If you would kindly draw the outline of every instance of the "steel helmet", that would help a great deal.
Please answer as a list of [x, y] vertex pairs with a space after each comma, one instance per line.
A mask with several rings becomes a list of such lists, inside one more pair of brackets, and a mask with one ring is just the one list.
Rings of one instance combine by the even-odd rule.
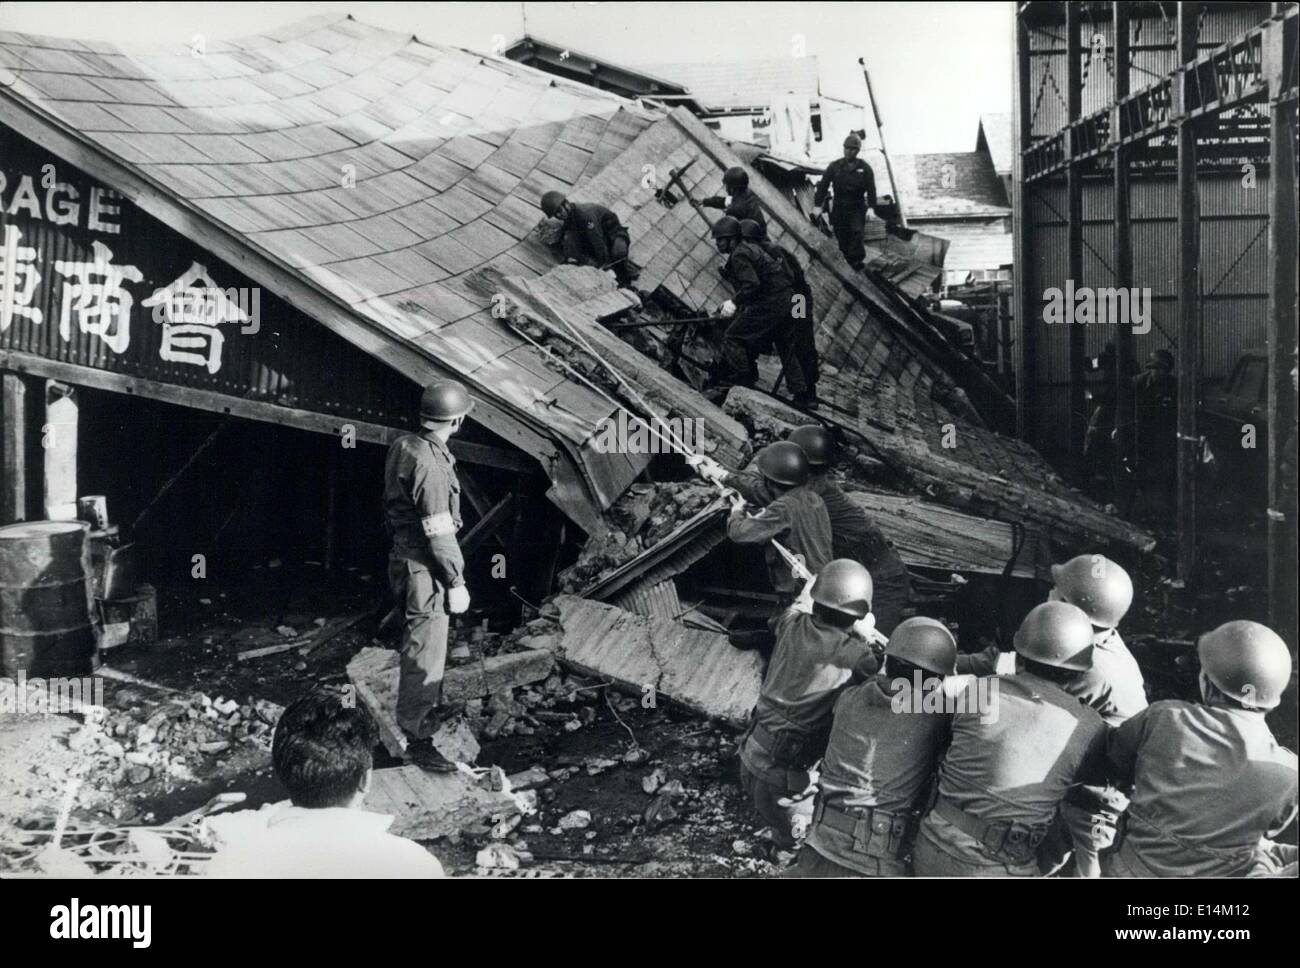
[[858, 620], [870, 613], [873, 594], [873, 582], [867, 569], [857, 561], [850, 559], [837, 559], [830, 562], [818, 572], [811, 589], [811, 597], [813, 602], [833, 610], [849, 614]]
[[1099, 554], [1077, 556], [1064, 564], [1051, 566], [1051, 572], [1057, 599], [1077, 606], [1085, 612], [1093, 625], [1108, 628], [1117, 626], [1131, 606], [1134, 594], [1133, 584], [1125, 569], [1113, 561]]
[[740, 223], [734, 217], [723, 215], [714, 223], [711, 229], [712, 236], [715, 240], [728, 237], [739, 237], [741, 233]]
[[1152, 352], [1148, 357], [1145, 364], [1146, 369], [1156, 368], [1173, 371], [1174, 366], [1174, 357], [1168, 350], [1160, 349]]
[[1223, 692], [1249, 708], [1270, 709], [1278, 705], [1291, 676], [1291, 657], [1285, 642], [1267, 626], [1251, 621], [1239, 620], [1226, 623], [1200, 637], [1197, 648], [1202, 670], [1210, 681]]
[[830, 463], [833, 449], [833, 444], [830, 434], [822, 426], [815, 424], [798, 426], [789, 434], [788, 439], [802, 450], [810, 467], [821, 467]]
[[747, 219], [742, 219], [740, 222], [740, 231], [742, 238], [748, 241], [762, 241], [766, 239], [766, 230], [762, 223], [755, 220]]
[[543, 194], [540, 201], [540, 205], [544, 213], [549, 217], [555, 217], [558, 213], [561, 207], [566, 201], [566, 197], [561, 191], [551, 190]]
[[1087, 615], [1077, 606], [1065, 602], [1049, 601], [1037, 606], [1029, 612], [1014, 635], [1013, 644], [1016, 652], [1024, 658], [1044, 665], [1078, 671], [1087, 671], [1092, 665], [1093, 629]]
[[464, 385], [455, 381], [444, 381], [428, 385], [424, 390], [420, 404], [420, 419], [422, 424], [446, 422], [466, 415], [472, 410], [474, 403]]
[[773, 482], [790, 486], [796, 486], [806, 483], [809, 473], [808, 462], [803, 452], [796, 444], [785, 441], [770, 444], [760, 450], [756, 458], [758, 469], [762, 476]]
[[738, 190], [747, 189], [749, 180], [747, 171], [739, 166], [728, 168], [723, 175], [723, 182], [724, 188], [733, 194]]
[[954, 675], [957, 652], [956, 641], [950, 630], [940, 621], [926, 617], [914, 617], [906, 619], [897, 625], [889, 638], [884, 654], [943, 676]]
[[847, 135], [843, 143], [843, 147], [849, 148], [860, 149], [862, 145], [862, 140], [860, 136], [852, 132]]

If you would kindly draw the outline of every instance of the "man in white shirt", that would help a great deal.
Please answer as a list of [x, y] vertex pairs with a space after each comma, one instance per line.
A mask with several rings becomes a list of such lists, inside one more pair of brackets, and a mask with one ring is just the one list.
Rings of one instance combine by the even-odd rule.
[[414, 842], [386, 832], [394, 818], [361, 808], [370, 784], [377, 730], [369, 714], [337, 690], [317, 689], [293, 703], [281, 717], [273, 737], [272, 758], [276, 775], [289, 792], [290, 800], [207, 820], [217, 842], [217, 854], [208, 866], [208, 876], [275, 878], [432, 878], [445, 876], [438, 859]]

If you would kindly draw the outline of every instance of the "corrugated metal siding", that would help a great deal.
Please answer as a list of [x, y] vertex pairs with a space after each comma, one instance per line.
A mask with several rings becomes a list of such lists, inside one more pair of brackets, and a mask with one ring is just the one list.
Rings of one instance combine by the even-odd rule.
[[[32, 307], [39, 310], [41, 321], [14, 313], [11, 324], [0, 336], [0, 348], [155, 381], [392, 426], [407, 426], [418, 402], [419, 386], [339, 338], [265, 289], [257, 293], [257, 332], [236, 323], [219, 324], [220, 355], [215, 373], [202, 363], [163, 359], [164, 326], [153, 320], [153, 309], [143, 303], [187, 272], [195, 262], [203, 265], [218, 288], [247, 290], [245, 306], [251, 311], [253, 284], [245, 277], [114, 194], [107, 195], [120, 210], [111, 221], [121, 227], [117, 234], [87, 228], [93, 181], [11, 132], [5, 132], [0, 162], [5, 184], [0, 194], [0, 238], [17, 236], [21, 246], [36, 248], [37, 283]], [[73, 294], [64, 290], [79, 279], [58, 271], [58, 263], [83, 263], [92, 260], [96, 242], [108, 248], [111, 265], [127, 275], [120, 284], [129, 301], [129, 335], [123, 334], [118, 317], [100, 335], [79, 324]], [[52, 183], [68, 184], [77, 192], [78, 224], [55, 225], [46, 217], [34, 218], [26, 205], [16, 211], [12, 201], [28, 176], [43, 214], [48, 215], [47, 195], [65, 200], [66, 190], [41, 188], [43, 170], [53, 171]], [[60, 324], [65, 302], [70, 310], [65, 340]]]

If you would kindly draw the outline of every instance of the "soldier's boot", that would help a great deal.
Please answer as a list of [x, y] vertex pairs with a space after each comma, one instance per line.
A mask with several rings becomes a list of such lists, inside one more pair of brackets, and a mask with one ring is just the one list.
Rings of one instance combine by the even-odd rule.
[[409, 738], [405, 754], [405, 759], [426, 772], [442, 774], [447, 774], [456, 772], [458, 768], [456, 763], [446, 758], [433, 744], [432, 738], [418, 739]]

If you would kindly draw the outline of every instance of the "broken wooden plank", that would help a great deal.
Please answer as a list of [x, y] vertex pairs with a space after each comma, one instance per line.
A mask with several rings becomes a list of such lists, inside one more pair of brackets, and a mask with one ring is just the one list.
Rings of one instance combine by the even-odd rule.
[[653, 695], [669, 699], [699, 714], [740, 726], [748, 722], [762, 683], [762, 661], [756, 653], [736, 650], [723, 634], [688, 627], [680, 622], [640, 616], [615, 607], [566, 594], [553, 599], [560, 610], [561, 635], [556, 647], [556, 658], [582, 674], [607, 677], [637, 697]]
[[[539, 650], [529, 650], [524, 652], [508, 653], [448, 670], [443, 679], [443, 703], [449, 705], [487, 696], [502, 690], [545, 679], [553, 669], [554, 663], [550, 653]], [[401, 756], [405, 748], [405, 739], [395, 717], [399, 675], [399, 655], [396, 651], [375, 647], [365, 647], [348, 663], [347, 674], [357, 691], [357, 697], [372, 715], [379, 727], [382, 741], [393, 755]]]
[[509, 792], [485, 789], [467, 772], [436, 775], [430, 774], [413, 765], [374, 771], [364, 807], [369, 811], [393, 816], [394, 821], [388, 833], [420, 841], [434, 840], [488, 820], [503, 819], [526, 811], [521, 799]]

